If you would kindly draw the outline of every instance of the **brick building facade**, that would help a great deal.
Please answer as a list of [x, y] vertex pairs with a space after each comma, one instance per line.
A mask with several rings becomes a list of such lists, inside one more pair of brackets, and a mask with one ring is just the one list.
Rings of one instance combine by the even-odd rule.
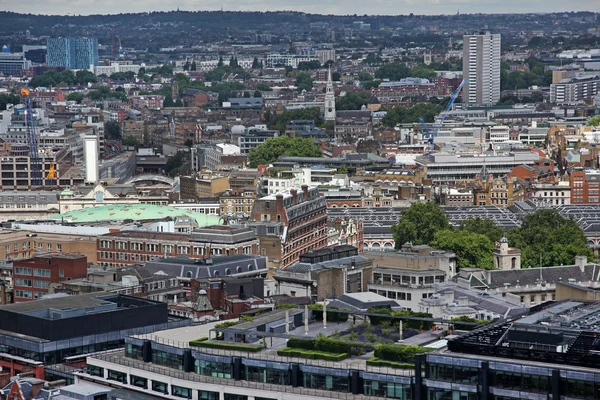
[[98, 237], [97, 244], [98, 262], [102, 265], [114, 267], [137, 264], [163, 257], [176, 257], [183, 256], [196, 259], [208, 258], [212, 255], [258, 254], [259, 241], [254, 233], [250, 228], [232, 226], [213, 226], [199, 229], [189, 235], [170, 233], [127, 231], [110, 233]]
[[308, 251], [322, 248], [327, 246], [327, 223], [326, 202], [324, 198], [320, 196], [317, 188], [310, 188], [306, 185], [302, 185], [302, 190], [291, 189], [289, 193], [281, 193], [264, 197], [255, 201], [253, 211], [253, 221], [252, 226], [259, 238], [260, 244], [260, 254], [269, 256], [269, 266], [271, 270], [279, 268], [283, 269], [298, 262], [300, 255]]
[[18, 260], [13, 263], [13, 269], [14, 285], [13, 298], [16, 303], [31, 301], [41, 297], [49, 292], [50, 283], [57, 283], [68, 280], [83, 278], [87, 276], [87, 257], [76, 254], [48, 254], [28, 259]]

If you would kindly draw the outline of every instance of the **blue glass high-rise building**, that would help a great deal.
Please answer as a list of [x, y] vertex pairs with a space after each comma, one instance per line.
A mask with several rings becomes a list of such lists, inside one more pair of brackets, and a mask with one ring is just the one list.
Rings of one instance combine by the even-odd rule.
[[98, 66], [98, 42], [96, 38], [47, 38], [47, 58], [49, 66], [60, 66], [67, 67], [71, 69], [90, 69], [90, 66]]

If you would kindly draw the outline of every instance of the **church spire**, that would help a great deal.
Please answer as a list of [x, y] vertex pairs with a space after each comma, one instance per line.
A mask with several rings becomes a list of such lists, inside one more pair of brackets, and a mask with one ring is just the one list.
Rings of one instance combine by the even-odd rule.
[[334, 121], [336, 116], [335, 111], [335, 94], [333, 86], [332, 76], [331, 72], [331, 68], [329, 66], [328, 71], [328, 78], [326, 86], [325, 100], [325, 104], [324, 121]]

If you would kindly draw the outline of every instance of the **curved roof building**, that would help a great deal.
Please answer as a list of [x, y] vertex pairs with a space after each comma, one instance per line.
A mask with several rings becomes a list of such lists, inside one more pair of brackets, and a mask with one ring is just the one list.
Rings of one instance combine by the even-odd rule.
[[95, 207], [91, 207], [75, 210], [52, 217], [55, 220], [62, 220], [66, 222], [77, 223], [92, 223], [108, 221], [123, 221], [127, 220], [138, 221], [145, 221], [160, 220], [168, 218], [189, 218], [195, 221], [199, 227], [203, 227], [213, 225], [217, 225], [221, 222], [219, 217], [168, 206], [164, 206], [145, 204], [115, 204]]

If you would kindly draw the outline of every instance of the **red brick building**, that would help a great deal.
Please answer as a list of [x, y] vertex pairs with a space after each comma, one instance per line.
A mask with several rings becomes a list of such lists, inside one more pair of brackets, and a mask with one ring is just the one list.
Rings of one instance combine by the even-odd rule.
[[197, 89], [185, 89], [182, 94], [181, 97], [182, 102], [185, 107], [195, 107], [202, 106], [206, 104], [210, 101], [208, 95], [204, 91]]
[[15, 303], [31, 301], [39, 298], [48, 293], [50, 284], [75, 279], [85, 278], [87, 275], [87, 257], [75, 254], [46, 254], [27, 259], [18, 260], [13, 263], [13, 268], [14, 286], [13, 297]]
[[583, 169], [581, 170], [573, 171], [570, 176], [570, 180], [571, 194], [570, 198], [571, 204], [600, 204], [600, 170]]
[[191, 299], [193, 303], [197, 302], [199, 296], [206, 295], [213, 309], [225, 312], [223, 319], [230, 319], [239, 317], [243, 313], [249, 311], [255, 306], [259, 304], [264, 304], [264, 278], [258, 277], [238, 278], [228, 277], [226, 278], [211, 278], [199, 280], [193, 279], [190, 281]]
[[159, 258], [183, 256], [191, 258], [204, 259], [216, 255], [258, 254], [259, 242], [255, 234], [250, 228], [217, 225], [198, 229], [189, 235], [170, 233], [133, 231], [114, 232], [97, 237], [98, 262], [103, 266], [117, 267], [141, 263]]
[[522, 181], [528, 186], [535, 182], [548, 182], [554, 180], [554, 160], [545, 158], [541, 158], [535, 162], [533, 166], [521, 165], [514, 167], [508, 175], [508, 178], [516, 178]]
[[325, 198], [321, 197], [317, 188], [310, 188], [306, 185], [302, 185], [302, 190], [291, 189], [289, 193], [282, 193], [268, 196], [255, 200], [252, 215], [253, 220], [252, 227], [257, 233], [260, 243], [260, 255], [268, 256], [270, 272], [279, 268], [283, 269], [298, 262], [300, 255], [311, 250], [327, 247], [327, 221], [326, 202]]

